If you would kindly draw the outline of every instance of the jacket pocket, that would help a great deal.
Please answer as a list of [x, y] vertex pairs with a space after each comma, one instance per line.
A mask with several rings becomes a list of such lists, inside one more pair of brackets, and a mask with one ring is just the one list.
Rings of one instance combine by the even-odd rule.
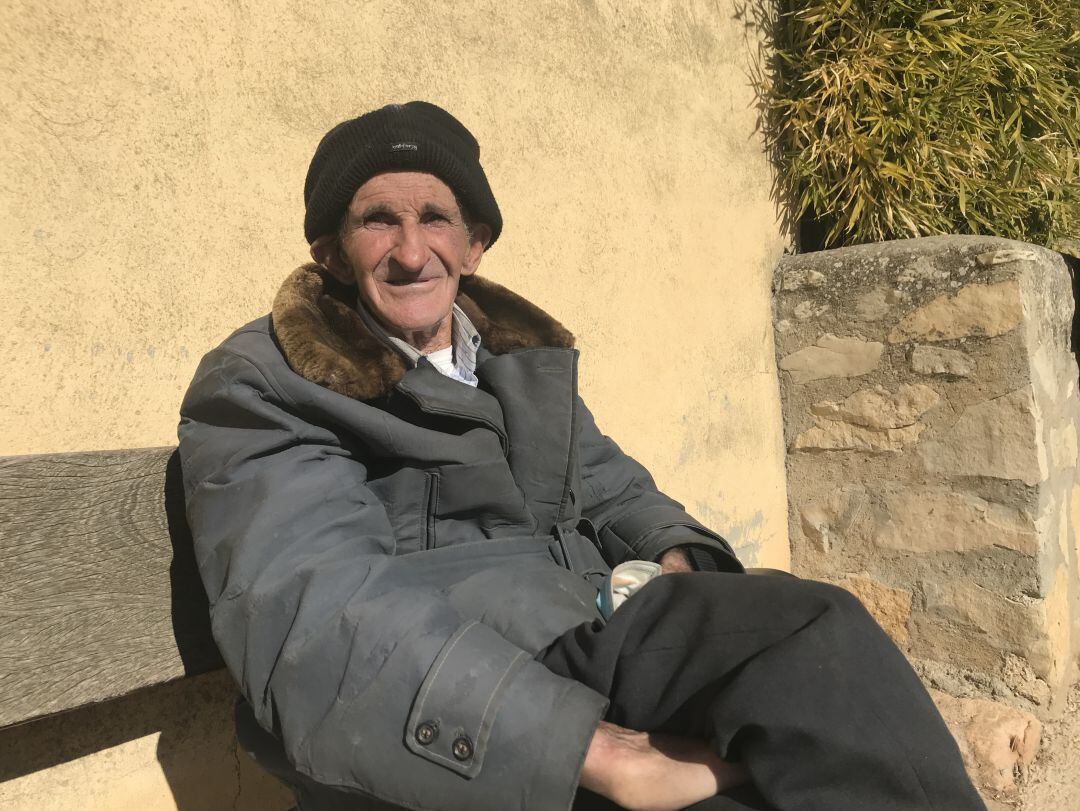
[[429, 549], [434, 545], [435, 510], [438, 499], [438, 472], [409, 467], [404, 467], [385, 477], [369, 482], [368, 486], [383, 505], [395, 538], [395, 554], [402, 555]]

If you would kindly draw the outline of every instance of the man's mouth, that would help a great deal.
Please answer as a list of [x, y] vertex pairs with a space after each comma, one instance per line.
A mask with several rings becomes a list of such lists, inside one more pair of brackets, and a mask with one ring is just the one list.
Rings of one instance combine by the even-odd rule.
[[426, 278], [411, 278], [387, 279], [385, 283], [392, 286], [402, 287], [411, 286], [419, 286], [438, 281], [438, 277], [430, 277]]

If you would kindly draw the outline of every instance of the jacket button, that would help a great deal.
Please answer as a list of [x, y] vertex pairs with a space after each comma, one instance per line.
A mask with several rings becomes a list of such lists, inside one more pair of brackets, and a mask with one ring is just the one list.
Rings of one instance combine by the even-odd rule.
[[422, 745], [428, 745], [436, 740], [438, 732], [438, 726], [432, 722], [424, 722], [419, 724], [415, 731], [415, 739]]
[[469, 760], [473, 754], [473, 748], [469, 739], [463, 736], [456, 739], [453, 744], [452, 748], [452, 752], [455, 758], [461, 761]]

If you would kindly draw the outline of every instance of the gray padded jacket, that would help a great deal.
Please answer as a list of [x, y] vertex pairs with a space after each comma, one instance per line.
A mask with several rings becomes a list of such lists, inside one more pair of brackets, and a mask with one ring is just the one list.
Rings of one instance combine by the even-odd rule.
[[591, 734], [606, 708], [605, 696], [549, 671], [533, 657], [562, 633], [581, 623], [598, 622], [596, 580], [625, 558], [655, 559], [676, 544], [708, 551], [720, 570], [742, 570], [726, 542], [657, 490], [649, 474], [599, 431], [577, 393], [577, 353], [568, 332], [539, 309], [502, 287], [474, 277], [463, 281], [458, 301], [482, 336], [475, 389], [445, 377], [424, 360], [413, 369], [366, 330], [348, 301], [353, 294], [309, 264], [292, 273], [275, 299], [273, 313], [242, 328], [203, 358], [182, 405], [179, 437], [189, 520], [220, 652], [262, 727], [277, 737], [291, 766], [317, 781], [414, 809], [568, 809]]

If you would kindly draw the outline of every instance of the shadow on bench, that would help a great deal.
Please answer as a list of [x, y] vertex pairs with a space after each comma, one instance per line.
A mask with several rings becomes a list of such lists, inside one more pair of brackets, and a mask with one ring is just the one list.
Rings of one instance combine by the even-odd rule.
[[[14, 726], [83, 707], [89, 718], [94, 704], [223, 667], [210, 633], [207, 598], [198, 575], [184, 509], [179, 458], [172, 447], [119, 451], [0, 458], [0, 573], [0, 734], [17, 744]], [[0, 782], [157, 731], [146, 716], [73, 739], [69, 735], [55, 747], [50, 763], [41, 755], [0, 758]]]

